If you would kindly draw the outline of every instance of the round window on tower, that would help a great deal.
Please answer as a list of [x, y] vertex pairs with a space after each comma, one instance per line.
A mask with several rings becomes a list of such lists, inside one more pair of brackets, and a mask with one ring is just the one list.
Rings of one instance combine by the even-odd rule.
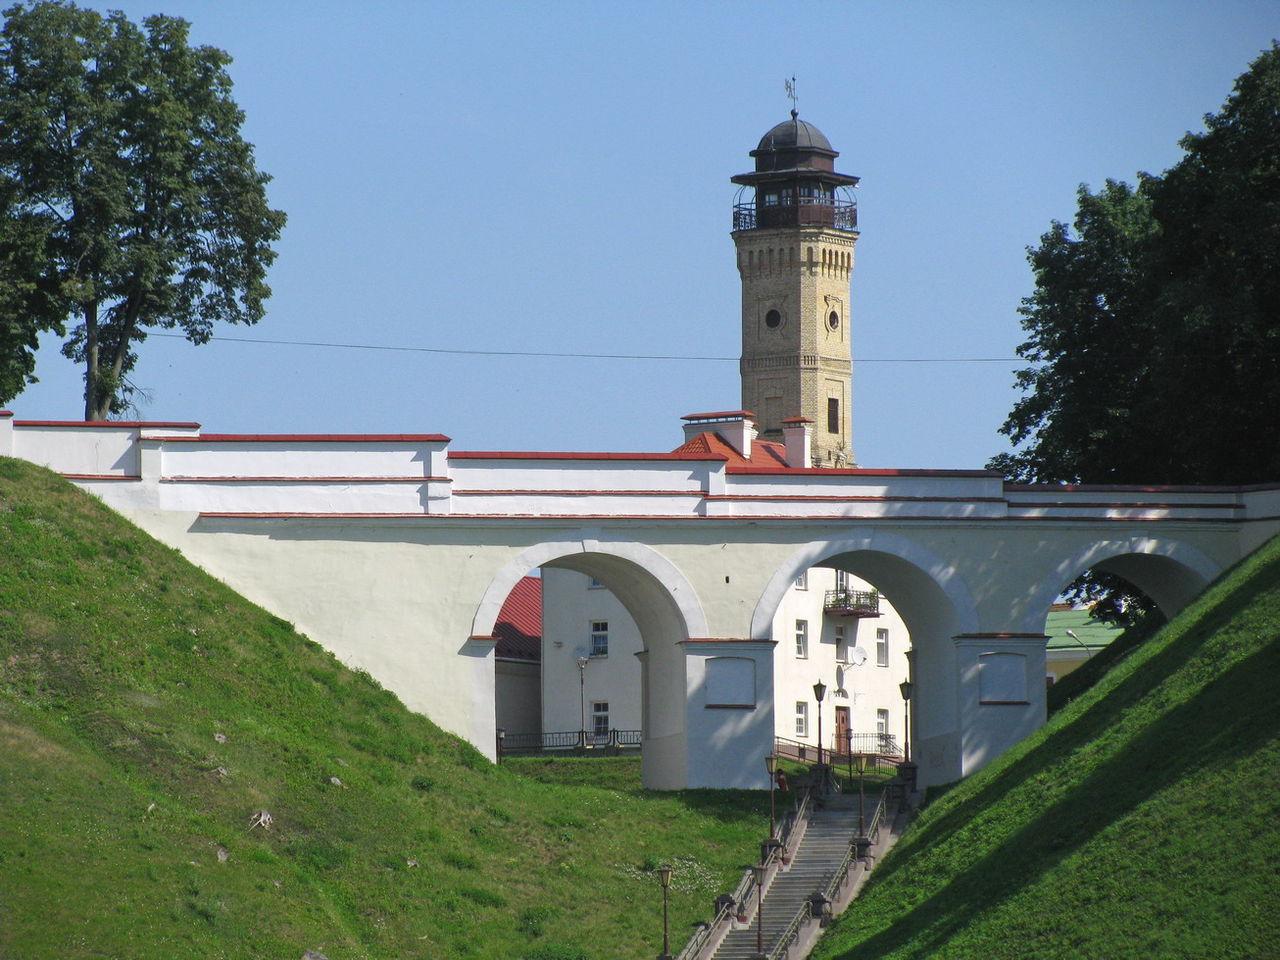
[[782, 318], [778, 310], [774, 309], [770, 309], [765, 315], [764, 321], [766, 326], [772, 329], [780, 326]]
[[840, 319], [837, 311], [834, 310], [829, 313], [828, 320], [828, 325], [831, 330], [837, 330], [840, 325]]

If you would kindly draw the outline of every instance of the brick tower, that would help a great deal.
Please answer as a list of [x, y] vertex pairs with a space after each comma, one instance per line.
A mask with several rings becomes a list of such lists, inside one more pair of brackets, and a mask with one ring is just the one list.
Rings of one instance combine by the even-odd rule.
[[856, 204], [850, 190], [859, 178], [834, 171], [834, 159], [839, 155], [820, 131], [792, 110], [790, 119], [772, 128], [749, 155], [755, 159], [755, 171], [731, 177], [742, 187], [734, 207], [733, 235], [742, 285], [742, 351], [740, 363], [743, 408], [757, 414], [761, 439], [782, 441], [782, 420], [799, 416], [813, 421], [813, 466], [854, 466], [850, 406], [852, 367], [848, 306], [857, 230]]

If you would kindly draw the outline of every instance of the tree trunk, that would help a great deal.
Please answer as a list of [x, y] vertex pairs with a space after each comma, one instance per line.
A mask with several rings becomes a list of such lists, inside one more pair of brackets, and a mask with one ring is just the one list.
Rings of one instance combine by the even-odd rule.
[[85, 421], [95, 421], [107, 419], [101, 411], [102, 403], [100, 399], [99, 370], [99, 351], [97, 313], [97, 303], [90, 303], [83, 306], [84, 321], [86, 330], [85, 353]]

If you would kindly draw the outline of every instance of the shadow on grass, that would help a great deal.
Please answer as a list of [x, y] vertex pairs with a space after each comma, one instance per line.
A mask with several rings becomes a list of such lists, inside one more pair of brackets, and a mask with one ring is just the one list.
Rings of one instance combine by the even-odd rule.
[[[1114, 822], [1125, 817], [1153, 795], [1187, 777], [1206, 776], [1215, 764], [1252, 755], [1280, 733], [1280, 703], [1267, 678], [1280, 677], [1280, 640], [1274, 639], [1206, 681], [1192, 697], [1172, 707], [1142, 730], [1119, 753], [1097, 765], [1065, 798], [1046, 807], [1030, 822], [958, 874], [924, 902], [894, 920], [894, 924], [839, 954], [842, 960], [883, 957], [900, 950], [905, 958], [940, 956], [950, 938], [983, 911], [1034, 882]], [[944, 842], [986, 804], [997, 803], [1000, 795], [1059, 762], [1117, 719], [1117, 715], [1185, 663], [1214, 632], [1223, 629], [1249, 604], [1280, 581], [1279, 557], [1261, 566], [1238, 590], [1126, 679], [1114, 693], [1032, 753], [997, 776], [963, 806], [927, 826], [911, 841], [913, 847]], [[1275, 602], [1257, 608], [1233, 627], [1275, 637]], [[893, 872], [907, 870], [906, 856], [895, 857]], [[876, 885], [884, 884], [893, 873], [882, 873]]]
[[[994, 803], [1026, 781], [1069, 760], [1075, 752], [1118, 724], [1127, 710], [1137, 704], [1200, 653], [1205, 644], [1280, 583], [1280, 552], [1257, 568], [1225, 598], [1163, 648], [1135, 667], [1133, 672], [1077, 716], [1062, 724], [1027, 754], [991, 777], [954, 809], [914, 830], [901, 845], [901, 855], [880, 870], [881, 883], [903, 866], [910, 851], [942, 842], [972, 818], [973, 811]], [[1162, 749], [1146, 760], [1163, 763], [1167, 751]], [[1178, 629], [1180, 617], [1164, 629]], [[1221, 659], [1212, 663], [1215, 671]]]

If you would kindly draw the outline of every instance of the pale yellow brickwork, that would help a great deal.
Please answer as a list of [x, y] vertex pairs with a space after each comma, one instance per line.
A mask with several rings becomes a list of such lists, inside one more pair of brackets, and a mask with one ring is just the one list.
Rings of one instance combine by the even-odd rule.
[[[742, 351], [740, 365], [743, 408], [757, 414], [761, 439], [781, 442], [781, 419], [802, 416], [813, 421], [813, 460], [815, 466], [854, 466], [850, 403], [852, 370], [849, 308], [850, 282], [857, 234], [820, 227], [789, 227], [742, 230], [733, 233], [742, 285]], [[829, 432], [829, 402], [833, 398], [837, 405], [837, 432]]]

